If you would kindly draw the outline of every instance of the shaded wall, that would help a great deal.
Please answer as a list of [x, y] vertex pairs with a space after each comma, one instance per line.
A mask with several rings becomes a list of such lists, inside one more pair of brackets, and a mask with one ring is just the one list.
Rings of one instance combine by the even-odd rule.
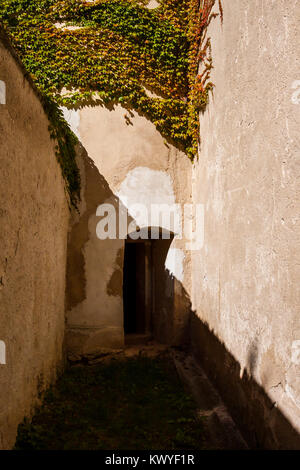
[[124, 344], [122, 284], [124, 240], [102, 240], [97, 237], [96, 229], [100, 218], [95, 215], [98, 207], [101, 203], [111, 204], [117, 211], [119, 206], [119, 200], [112, 192], [106, 180], [100, 173], [94, 162], [81, 145], [78, 150], [78, 160], [80, 169], [82, 185], [82, 198], [78, 214], [74, 210], [69, 235], [67, 273], [67, 320], [66, 345], [69, 358], [74, 360], [88, 354], [95, 354], [107, 348], [121, 348]]
[[[135, 220], [139, 227], [151, 227], [151, 221], [131, 211], [133, 204], [143, 203], [149, 210], [150, 215], [151, 204], [170, 204], [190, 202], [191, 190], [190, 178], [191, 174], [191, 164], [187, 157], [171, 145], [167, 144], [151, 122], [134, 112], [130, 112], [118, 105], [109, 109], [98, 106], [86, 106], [79, 110], [64, 110], [65, 115], [82, 143], [82, 153], [80, 162], [83, 185], [82, 200], [79, 216], [74, 214], [69, 240], [69, 278], [67, 318], [68, 340], [68, 349], [72, 356], [88, 354], [94, 354], [106, 348], [119, 348], [124, 346], [123, 303], [123, 277], [124, 239], [110, 240], [100, 240], [96, 235], [97, 225], [101, 219], [96, 213], [99, 204], [112, 204], [115, 208], [118, 222], [120, 211], [129, 209], [128, 224]], [[185, 240], [173, 240], [169, 255], [173, 269], [170, 274], [175, 278], [180, 277], [180, 281], [190, 286], [189, 254], [185, 249]], [[182, 323], [186, 323], [188, 314], [184, 303], [173, 301], [174, 309], [165, 316], [170, 328], [165, 324], [164, 342], [181, 342]], [[154, 225], [166, 229], [170, 228], [169, 224], [161, 222]], [[129, 225], [124, 236], [136, 230]], [[169, 292], [162, 292], [161, 296], [169, 296]], [[177, 324], [173, 327], [173, 318]]]
[[49, 124], [36, 93], [26, 79], [20, 67], [0, 38], [0, 151], [0, 373], [0, 448], [10, 448], [14, 444], [18, 423], [31, 414], [42, 393], [56, 377], [58, 367], [62, 366], [64, 332], [66, 251], [69, 211], [60, 169], [55, 156], [54, 142], [50, 140], [48, 129]]
[[191, 328], [194, 350], [205, 364], [210, 375], [214, 377], [252, 444], [272, 448], [300, 447], [299, 440], [292, 427], [300, 432], [300, 370], [299, 271], [299, 188], [297, 184], [299, 148], [299, 104], [300, 82], [297, 52], [300, 36], [296, 23], [300, 8], [299, 1], [267, 0], [223, 0], [224, 16], [223, 27], [217, 19], [211, 23], [209, 30], [212, 45], [214, 94], [208, 109], [200, 118], [202, 142], [198, 161], [193, 168], [193, 201], [205, 204], [205, 241], [203, 249], [192, 257], [192, 302], [195, 313]]

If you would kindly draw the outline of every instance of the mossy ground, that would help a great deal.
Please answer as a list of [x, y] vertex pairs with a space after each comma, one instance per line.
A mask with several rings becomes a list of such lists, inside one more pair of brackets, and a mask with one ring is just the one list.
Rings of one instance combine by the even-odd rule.
[[112, 361], [92, 366], [72, 366], [46, 394], [43, 404], [36, 413], [31, 423], [25, 421], [20, 425], [15, 448], [21, 450], [66, 450], [70, 449], [119, 450], [154, 450], [188, 449], [195, 450], [204, 448], [203, 425], [196, 417], [196, 406], [192, 398], [187, 393], [177, 376], [172, 361], [167, 357], [150, 358], [144, 356]]

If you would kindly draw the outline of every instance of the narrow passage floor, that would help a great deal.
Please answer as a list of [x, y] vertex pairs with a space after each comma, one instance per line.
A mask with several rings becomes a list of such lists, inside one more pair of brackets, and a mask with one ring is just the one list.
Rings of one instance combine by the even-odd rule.
[[25, 450], [93, 449], [98, 450], [190, 450], [213, 449], [244, 449], [246, 445], [215, 391], [203, 373], [190, 357], [181, 352], [154, 345], [150, 346], [128, 347], [125, 351], [121, 351], [102, 357], [86, 358], [86, 362], [70, 366], [53, 387], [47, 391], [41, 406], [36, 412], [31, 422], [25, 420], [20, 426], [15, 448]]

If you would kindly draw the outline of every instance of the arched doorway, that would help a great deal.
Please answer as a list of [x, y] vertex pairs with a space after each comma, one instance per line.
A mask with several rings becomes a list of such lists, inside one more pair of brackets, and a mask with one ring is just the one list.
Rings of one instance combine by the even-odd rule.
[[135, 337], [140, 340], [143, 336], [146, 339], [154, 338], [162, 342], [168, 342], [169, 333], [172, 329], [173, 305], [173, 289], [174, 281], [165, 267], [165, 261], [173, 238], [173, 234], [157, 228], [156, 239], [151, 239], [151, 228], [142, 234], [143, 238], [136, 238], [135, 234], [128, 235], [125, 245], [123, 282], [124, 322], [125, 341], [129, 341]]

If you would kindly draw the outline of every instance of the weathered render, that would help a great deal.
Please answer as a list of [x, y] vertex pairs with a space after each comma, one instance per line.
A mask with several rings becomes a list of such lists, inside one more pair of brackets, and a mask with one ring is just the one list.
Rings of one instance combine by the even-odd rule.
[[[183, 204], [190, 201], [191, 189], [191, 165], [187, 158], [175, 148], [165, 142], [152, 123], [135, 113], [130, 113], [120, 106], [110, 109], [99, 107], [87, 106], [79, 110], [64, 110], [66, 117], [79, 138], [82, 145], [80, 162], [83, 188], [80, 215], [75, 215], [70, 236], [68, 263], [68, 284], [67, 341], [70, 354], [77, 355], [96, 353], [106, 348], [119, 348], [124, 346], [123, 305], [123, 275], [124, 239], [100, 240], [97, 235], [97, 225], [101, 219], [97, 214], [97, 207], [101, 204], [114, 204], [118, 220], [120, 211], [129, 209], [129, 223], [135, 221], [140, 228], [151, 226], [150, 214], [151, 204]], [[156, 295], [159, 312], [153, 319], [156, 338], [171, 344], [181, 342], [186, 331], [188, 323], [189, 303], [183, 299], [183, 286], [190, 283], [189, 268], [189, 254], [185, 249], [185, 240], [175, 238], [172, 242], [167, 261], [165, 252], [163, 262], [169, 270], [174, 292], [165, 303], [166, 293], [162, 292]], [[134, 204], [143, 203], [149, 210], [149, 218], [140, 216], [137, 212], [131, 215], [130, 210]], [[169, 231], [173, 228], [161, 219], [158, 226]], [[165, 273], [160, 272], [158, 275], [161, 280]], [[132, 231], [129, 225], [125, 236]]]
[[14, 443], [18, 424], [33, 411], [40, 395], [57, 376], [57, 369], [62, 366], [65, 319], [65, 288], [66, 254], [69, 211], [61, 171], [56, 159], [54, 145], [50, 138], [48, 130], [49, 123], [36, 93], [24, 76], [24, 72], [4, 43], [0, 41], [0, 248], [0, 449], [11, 448]]
[[224, 20], [222, 27], [218, 21], [212, 22], [209, 29], [212, 44], [214, 95], [207, 111], [200, 117], [202, 142], [199, 157], [193, 169], [193, 201], [205, 204], [205, 248], [192, 256], [192, 304], [194, 312], [191, 331], [194, 350], [206, 365], [206, 369], [215, 380], [252, 445], [273, 448], [299, 448], [300, 414], [299, 234], [299, 187], [297, 183], [299, 175], [299, 99], [300, 85], [298, 48], [300, 3], [296, 0], [223, 0]]

